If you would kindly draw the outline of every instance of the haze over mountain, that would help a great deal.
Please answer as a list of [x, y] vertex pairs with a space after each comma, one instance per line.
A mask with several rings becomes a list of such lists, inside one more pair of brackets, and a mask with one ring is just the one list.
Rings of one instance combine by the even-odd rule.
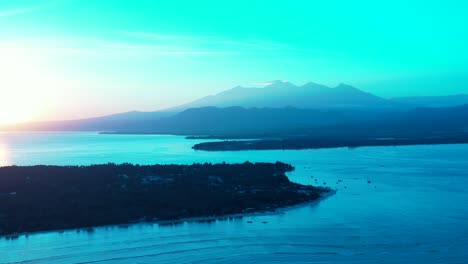
[[286, 132], [291, 130], [300, 131], [313, 127], [320, 127], [342, 123], [347, 120], [346, 115], [340, 112], [311, 109], [302, 109], [290, 107], [280, 108], [255, 108], [233, 107], [222, 108], [214, 107], [202, 107], [198, 108], [191, 108], [166, 118], [162, 118], [156, 121], [149, 126], [128, 127], [118, 132], [127, 133], [153, 133], [168, 134], [201, 135], [221, 134], [225, 135], [268, 134], [273, 134], [282, 131]]
[[[161, 111], [149, 112], [143, 112], [135, 111], [87, 119], [28, 123], [0, 127], [1, 130], [59, 130], [112, 131], [138, 133], [208, 133], [212, 122], [216, 122], [217, 126], [210, 132], [225, 133], [231, 129], [236, 131], [247, 130], [257, 131], [256, 126], [261, 123], [265, 129], [279, 129], [279, 127], [300, 127], [307, 123], [309, 127], [313, 124], [327, 125], [340, 123], [359, 122], [370, 120], [385, 112], [401, 112], [418, 107], [447, 107], [463, 105], [468, 102], [468, 95], [462, 95], [417, 97], [409, 97], [386, 99], [367, 93], [349, 85], [341, 84], [333, 88], [311, 82], [298, 86], [286, 81], [274, 81], [264, 88], [247, 88], [238, 86], [215, 95], [207, 96], [191, 102]], [[201, 124], [205, 124], [208, 129], [203, 129]], [[278, 120], [285, 123], [282, 126]]]
[[[204, 134], [211, 135], [215, 134], [234, 135], [267, 134], [278, 134], [282, 135], [293, 134], [315, 134], [319, 131], [342, 130], [336, 133], [345, 135], [349, 131], [371, 134], [376, 133], [392, 135], [393, 131], [423, 134], [427, 134], [443, 132], [450, 132], [465, 133], [468, 129], [468, 105], [440, 108], [418, 108], [407, 110], [380, 112], [357, 110], [350, 110], [344, 111], [332, 110], [301, 109], [292, 107], [280, 108], [252, 108], [234, 107], [224, 108], [208, 107], [188, 109], [173, 116], [161, 119], [155, 122], [148, 132], [184, 134]], [[128, 127], [124, 132], [131, 132], [132, 127]]]
[[416, 107], [446, 107], [457, 106], [461, 105], [468, 104], [468, 95], [464, 94], [457, 94], [459, 95], [435, 96], [423, 96], [403, 97], [391, 98], [390, 101], [399, 104], [407, 106]]
[[42, 130], [49, 131], [114, 131], [123, 130], [129, 127], [138, 127], [142, 128], [145, 126], [151, 126], [152, 123], [164, 117], [170, 116], [175, 113], [162, 111], [148, 112], [133, 111], [129, 112], [121, 113], [99, 117], [74, 120], [50, 121], [25, 123], [5, 126], [0, 126], [0, 130], [34, 130], [38, 131]]
[[394, 104], [387, 100], [345, 84], [341, 84], [336, 87], [332, 88], [319, 84], [311, 82], [305, 84], [300, 87], [288, 82], [278, 80], [263, 88], [249, 88], [238, 86], [214, 95], [207, 96], [171, 109], [172, 110], [181, 110], [190, 108], [210, 106], [223, 107], [239, 106], [244, 107], [285, 107], [290, 106], [300, 108], [317, 109], [348, 108], [376, 108], [389, 107]]

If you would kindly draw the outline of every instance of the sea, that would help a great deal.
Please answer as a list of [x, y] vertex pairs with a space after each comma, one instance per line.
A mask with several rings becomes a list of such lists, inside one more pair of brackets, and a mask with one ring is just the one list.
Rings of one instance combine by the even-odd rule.
[[16, 237], [0, 237], [0, 263], [85, 264], [132, 263], [468, 263], [468, 144], [343, 148], [304, 150], [280, 150], [212, 152], [192, 150], [192, 145], [205, 141], [186, 139], [182, 136], [166, 135], [112, 135], [93, 132], [0, 132], [0, 166], [15, 165], [84, 165], [110, 163], [159, 164], [188, 164], [204, 162], [283, 162], [291, 164], [296, 168], [287, 175], [291, 181], [303, 184], [329, 187], [336, 190], [335, 194], [318, 202], [260, 215], [247, 215], [241, 218], [198, 222], [192, 221], [170, 224], [149, 223], [33, 233]]

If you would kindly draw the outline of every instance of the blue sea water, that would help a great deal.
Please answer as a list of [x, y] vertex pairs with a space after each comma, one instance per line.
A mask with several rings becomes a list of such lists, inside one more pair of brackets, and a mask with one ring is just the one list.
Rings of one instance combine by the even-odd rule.
[[212, 263], [468, 263], [468, 145], [442, 145], [346, 148], [311, 150], [216, 152], [193, 151], [190, 146], [202, 140], [187, 140], [183, 137], [166, 135], [101, 135], [90, 132], [0, 132], [0, 165], [29, 165], [42, 164], [65, 165], [82, 165], [113, 162], [118, 163], [127, 162], [143, 164], [164, 163], [189, 164], [195, 162], [283, 161], [294, 165], [297, 169], [288, 175], [294, 182], [337, 188], [336, 194], [318, 203], [294, 208], [281, 213], [210, 222], [188, 222], [175, 225], [138, 224], [122, 227], [102, 227], [91, 230], [71, 230], [59, 232], [46, 232], [20, 236], [14, 239], [0, 238], [0, 263]]

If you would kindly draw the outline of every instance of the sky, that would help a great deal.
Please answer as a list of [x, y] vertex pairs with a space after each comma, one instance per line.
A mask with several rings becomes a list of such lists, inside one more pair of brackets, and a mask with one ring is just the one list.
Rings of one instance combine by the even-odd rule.
[[287, 80], [300, 85], [308, 81], [334, 86], [340, 83], [348, 83], [368, 92], [387, 97], [468, 93], [468, 1], [456, 0], [373, 1], [367, 0], [340, 1], [336, 0], [296, 1], [220, 1], [86, 0], [0, 0], [0, 124], [36, 120], [73, 119], [134, 110], [148, 111], [162, 109], [226, 90], [238, 85], [255, 86], [263, 82], [276, 79]]

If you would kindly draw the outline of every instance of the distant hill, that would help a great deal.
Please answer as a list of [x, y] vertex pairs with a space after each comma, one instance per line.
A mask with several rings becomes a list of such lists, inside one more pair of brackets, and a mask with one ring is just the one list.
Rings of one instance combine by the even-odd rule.
[[383, 124], [375, 123], [381, 127], [391, 127], [410, 130], [418, 130], [435, 132], [440, 131], [459, 131], [468, 132], [468, 104], [464, 105], [451, 107], [436, 107], [432, 108], [426, 107], [421, 107], [409, 110], [402, 113], [391, 115], [379, 121]]
[[203, 107], [188, 109], [172, 116], [155, 121], [148, 129], [135, 128], [130, 126], [118, 132], [125, 133], [158, 133], [181, 134], [189, 135], [192, 134], [201, 134], [205, 135], [216, 134], [240, 134], [244, 135], [249, 134], [274, 134], [283, 131], [289, 131], [293, 130], [302, 131], [307, 128], [331, 125], [344, 122], [346, 118], [344, 114], [334, 111], [325, 111], [313, 109], [300, 109], [291, 107], [281, 108], [254, 108], [232, 107], [225, 108], [209, 107]]
[[73, 120], [55, 121], [33, 122], [0, 127], [0, 130], [29, 130], [38, 131], [42, 130], [49, 131], [116, 131], [123, 130], [130, 126], [136, 129], [147, 129], [147, 126], [152, 126], [153, 123], [161, 118], [175, 114], [171, 112], [147, 112], [131, 111], [133, 112], [128, 112], [93, 118]]
[[459, 95], [437, 96], [425, 96], [403, 97], [391, 98], [390, 101], [394, 103], [410, 107], [445, 107], [458, 106], [468, 104], [468, 95], [464, 94], [457, 94]]
[[206, 107], [189, 109], [169, 117], [159, 119], [145, 129], [130, 126], [118, 132], [125, 133], [151, 133], [193, 135], [212, 135], [224, 137], [247, 137], [305, 135], [311, 136], [326, 135], [334, 134], [336, 136], [348, 137], [352, 135], [371, 137], [403, 135], [428, 135], [440, 133], [468, 133], [468, 105], [443, 108], [418, 108], [410, 110], [402, 110], [390, 112], [380, 112], [356, 110], [330, 110], [302, 109], [290, 107], [282, 108], [254, 108], [232, 107], [226, 108]]
[[24, 130], [59, 130], [68, 131], [77, 130], [100, 131], [114, 131], [118, 133], [146, 133], [192, 135], [203, 135], [239, 138], [252, 137], [278, 137], [294, 135], [320, 136], [331, 135], [346, 137], [354, 136], [379, 137], [392, 137], [396, 135], [427, 135], [441, 133], [468, 133], [468, 104], [464, 106], [437, 108], [418, 108], [407, 110], [384, 111], [343, 109], [324, 110], [316, 109], [303, 109], [291, 107], [275, 108], [255, 108], [233, 107], [223, 108], [211, 107], [191, 108], [178, 113], [160, 112], [132, 112], [104, 117], [71, 121], [47, 122], [32, 123], [20, 125], [9, 129]]
[[[189, 103], [161, 111], [151, 112], [141, 112], [135, 111], [87, 119], [28, 123], [1, 127], [0, 130], [99, 131], [114, 131], [132, 133], [170, 133], [185, 134], [242, 133], [262, 133], [274, 130], [291, 131], [296, 128], [296, 133], [302, 133], [311, 127], [353, 124], [346, 128], [365, 126], [378, 123], [380, 127], [396, 126], [417, 112], [416, 118], [401, 126], [412, 127], [416, 126], [423, 120], [431, 120], [433, 114], [438, 111], [452, 111], [450, 110], [430, 110], [420, 108], [448, 107], [459, 106], [468, 103], [468, 95], [406, 97], [386, 99], [362, 91], [349, 85], [341, 84], [333, 88], [311, 82], [298, 87], [290, 82], [274, 81], [269, 85], [263, 88], [247, 88], [239, 86], [211, 96], [207, 96]], [[412, 109], [416, 109], [401, 116], [397, 114]], [[461, 110], [457, 108], [452, 110], [458, 113]], [[451, 116], [445, 118], [451, 121]]]
[[181, 110], [190, 108], [210, 106], [221, 107], [241, 106], [242, 107], [264, 107], [277, 108], [289, 106], [299, 108], [322, 109], [345, 108], [380, 108], [393, 106], [392, 102], [345, 84], [341, 84], [334, 88], [310, 82], [301, 86], [297, 86], [289, 82], [275, 81], [263, 88], [247, 88], [239, 86], [215, 95], [208, 96], [180, 106], [176, 107], [170, 110]]

